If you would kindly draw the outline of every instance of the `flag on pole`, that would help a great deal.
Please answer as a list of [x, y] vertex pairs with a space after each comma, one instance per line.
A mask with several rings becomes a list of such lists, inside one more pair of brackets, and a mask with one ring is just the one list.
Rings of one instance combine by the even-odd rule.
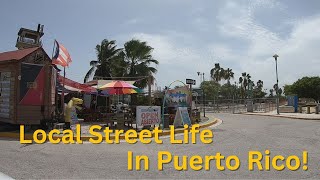
[[69, 65], [72, 61], [70, 55], [65, 47], [61, 44], [59, 44], [55, 39], [55, 43], [56, 47], [52, 61], [52, 65], [53, 64], [59, 65], [63, 67], [69, 66]]

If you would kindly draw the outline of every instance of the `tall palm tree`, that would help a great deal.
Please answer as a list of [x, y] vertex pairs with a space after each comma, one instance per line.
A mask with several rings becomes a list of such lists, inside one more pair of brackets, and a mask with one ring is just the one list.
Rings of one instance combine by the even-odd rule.
[[241, 97], [244, 98], [243, 87], [243, 77], [239, 77], [240, 91]]
[[272, 89], [269, 90], [270, 94], [269, 96], [271, 97], [275, 96], [273, 94], [274, 90]]
[[263, 81], [262, 80], [258, 80], [257, 83], [257, 88], [260, 90], [262, 90], [263, 86]]
[[220, 67], [220, 64], [219, 63], [215, 63], [214, 69], [213, 67], [210, 72], [210, 73], [212, 80], [216, 81], [214, 82], [219, 82], [223, 79], [227, 79], [225, 78], [226, 74], [225, 76], [226, 70], [224, 68]]
[[117, 49], [116, 41], [114, 40], [108, 41], [110, 40], [105, 39], [101, 42], [102, 43], [97, 45], [95, 49], [96, 49], [97, 59], [90, 62], [91, 69], [90, 67], [89, 71], [85, 74], [84, 82], [87, 82], [92, 75], [94, 75], [94, 78], [99, 76], [100, 77], [112, 77], [112, 66], [117, 64], [116, 60], [117, 61], [118, 61], [122, 60], [118, 58], [119, 53], [123, 50], [118, 48]]
[[224, 71], [224, 79], [228, 81], [227, 82], [230, 86], [230, 80], [234, 78], [234, 74], [232, 70], [233, 69], [227, 68], [228, 69]]
[[[152, 66], [160, 64], [157, 60], [153, 58], [152, 54], [153, 48], [146, 43], [139, 40], [132, 39], [124, 44], [124, 49], [120, 54], [121, 58], [122, 56], [127, 65], [127, 69], [126, 70], [127, 76], [133, 77], [142, 76], [151, 76], [151, 80], [153, 81], [154, 79], [154, 75], [157, 71], [157, 69]], [[148, 79], [143, 79], [145, 80], [137, 81], [136, 86], [140, 88], [144, 88], [147, 87]]]

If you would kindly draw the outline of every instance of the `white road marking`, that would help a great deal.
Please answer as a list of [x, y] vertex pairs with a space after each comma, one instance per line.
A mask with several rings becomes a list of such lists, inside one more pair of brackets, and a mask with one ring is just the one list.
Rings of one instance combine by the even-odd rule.
[[0, 172], [0, 180], [12, 180], [13, 178], [5, 174]]

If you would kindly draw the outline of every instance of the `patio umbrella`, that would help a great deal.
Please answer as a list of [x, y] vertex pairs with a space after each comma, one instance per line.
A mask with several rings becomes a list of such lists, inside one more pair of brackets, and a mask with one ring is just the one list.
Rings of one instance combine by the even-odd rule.
[[[139, 88], [131, 84], [124, 81], [122, 81], [116, 80], [118, 81], [113, 81], [104, 85], [99, 88], [100, 90], [104, 90], [108, 92], [108, 94], [117, 94], [115, 95], [124, 94], [132, 94], [138, 91]], [[118, 103], [119, 101], [119, 95], [118, 97]], [[136, 88], [137, 90], [135, 90]]]
[[107, 90], [106, 89], [106, 93], [110, 95], [114, 95], [127, 94], [132, 94], [141, 93], [142, 91], [141, 89], [137, 88], [136, 89], [130, 88], [125, 88], [121, 89], [117, 88], [111, 88]]
[[137, 88], [137, 87], [131, 84], [124, 81], [113, 81], [111, 82], [106, 84], [100, 87], [99, 89], [104, 90], [110, 88], [118, 88], [120, 89], [125, 88], [129, 88], [133, 89]]

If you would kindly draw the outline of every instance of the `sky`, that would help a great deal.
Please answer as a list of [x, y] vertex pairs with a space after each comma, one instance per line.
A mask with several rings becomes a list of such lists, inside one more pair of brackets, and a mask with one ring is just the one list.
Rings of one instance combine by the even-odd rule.
[[211, 79], [209, 74], [215, 63], [220, 63], [220, 67], [233, 69], [236, 77], [231, 82], [237, 81], [243, 72], [249, 73], [254, 81], [263, 80], [265, 88], [271, 88], [276, 82], [274, 53], [279, 55], [278, 61], [279, 83], [280, 87], [286, 84], [290, 84], [304, 76], [320, 76], [320, 0], [283, 0], [279, 1], [273, 0], [137, 0], [122, 0], [116, 1], [102, 0], [78, 1], [74, 0], [62, 1], [38, 1], [34, 0], [22, 1], [11, 0], [1, 2], [0, 11], [1, 32], [0, 37], [0, 52], [16, 50], [15, 45], [18, 30], [23, 27], [36, 30], [38, 22], [44, 26], [43, 46], [49, 56], [51, 56], [54, 39], [60, 42], [68, 49], [73, 61], [70, 67], [66, 70], [68, 78], [81, 82], [90, 67], [89, 62], [96, 59], [95, 46], [104, 39], [115, 40], [120, 49], [125, 42], [135, 38], [144, 41], [154, 48], [152, 55], [160, 62], [157, 67], [156, 82], [157, 86], [165, 87], [175, 80], [195, 79], [199, 85], [200, 78], [196, 72], [205, 72], [205, 80]]

